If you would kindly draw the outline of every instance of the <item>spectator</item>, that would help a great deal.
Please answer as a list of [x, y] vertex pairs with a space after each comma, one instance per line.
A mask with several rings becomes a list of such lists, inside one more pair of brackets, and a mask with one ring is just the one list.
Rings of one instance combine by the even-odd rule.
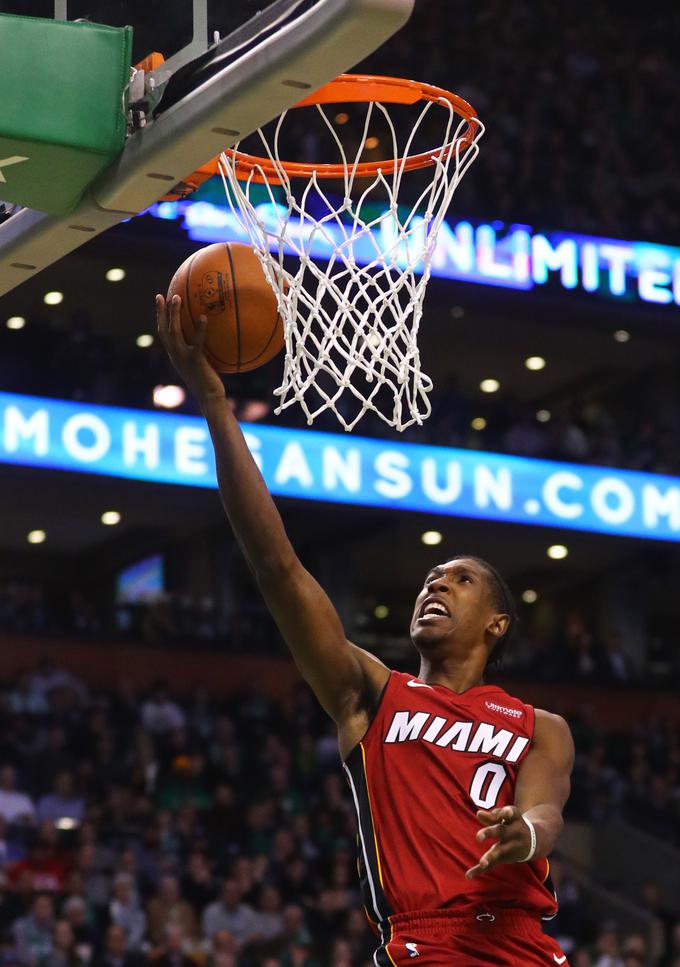
[[195, 967], [200, 962], [198, 958], [190, 953], [191, 947], [187, 942], [181, 927], [178, 923], [169, 923], [164, 929], [164, 942], [150, 955], [150, 963], [158, 967]]
[[66, 877], [66, 864], [57, 847], [56, 829], [50, 823], [44, 823], [30, 845], [26, 856], [11, 866], [8, 871], [10, 881], [13, 885], [25, 874], [29, 875], [33, 890], [40, 891], [58, 892], [63, 888]]
[[82, 967], [83, 961], [77, 947], [74, 934], [70, 923], [64, 919], [56, 921], [54, 926], [52, 950], [48, 956], [41, 961], [41, 967]]
[[306, 922], [304, 910], [300, 905], [290, 904], [284, 908], [283, 915], [283, 938], [286, 943], [298, 946], [308, 946], [311, 942], [311, 934]]
[[35, 818], [35, 806], [30, 796], [23, 792], [18, 791], [16, 787], [16, 770], [10, 765], [4, 765], [0, 771], [0, 815], [9, 823], [26, 823], [33, 822]]
[[268, 941], [278, 938], [283, 932], [284, 927], [281, 896], [279, 890], [273, 886], [263, 886], [260, 892], [259, 902], [256, 909], [257, 917], [255, 929], [258, 937], [264, 941]]
[[109, 901], [111, 889], [110, 877], [98, 867], [96, 847], [91, 843], [85, 843], [77, 852], [74, 870], [81, 878], [83, 892], [88, 902], [97, 909], [103, 909]]
[[621, 683], [631, 682], [634, 672], [631, 661], [623, 646], [620, 633], [611, 630], [603, 639], [603, 648], [600, 663], [604, 680]]
[[209, 956], [208, 961], [209, 967], [236, 967], [237, 956], [238, 952], [238, 946], [234, 937], [228, 930], [219, 930], [212, 938], [209, 949]]
[[142, 948], [146, 927], [146, 916], [139, 903], [134, 886], [134, 882], [130, 874], [122, 872], [116, 876], [113, 883], [113, 894], [109, 906], [109, 913], [110, 923], [122, 929], [125, 939], [126, 949], [130, 951], [136, 951]]
[[593, 967], [623, 967], [620, 954], [620, 938], [618, 925], [612, 921], [608, 921], [602, 927], [597, 937], [593, 954], [594, 958], [593, 963]]
[[222, 930], [227, 930], [234, 938], [239, 948], [257, 937], [257, 930], [258, 924], [257, 915], [249, 904], [242, 902], [236, 881], [227, 878], [223, 884], [219, 899], [209, 905], [204, 911], [202, 923], [204, 933], [209, 939]]
[[215, 897], [217, 891], [211, 868], [205, 855], [202, 851], [194, 850], [187, 859], [185, 876], [182, 881], [182, 893], [193, 907], [197, 914], [201, 914], [203, 910]]
[[71, 896], [63, 903], [62, 912], [65, 920], [70, 924], [79, 955], [84, 963], [89, 963], [95, 948], [97, 936], [96, 930], [89, 921], [87, 904], [80, 896]]
[[3, 869], [15, 863], [24, 857], [25, 853], [21, 838], [16, 829], [13, 833], [7, 830], [7, 823], [4, 817], [0, 816], [0, 869]]
[[141, 714], [142, 723], [145, 729], [154, 736], [165, 735], [173, 730], [183, 728], [185, 720], [184, 714], [178, 705], [169, 698], [167, 688], [163, 682], [157, 682], [150, 696], [142, 705]]
[[58, 774], [54, 782], [54, 789], [52, 793], [41, 798], [38, 803], [37, 814], [38, 819], [56, 821], [64, 818], [73, 820], [79, 824], [83, 819], [85, 811], [85, 802], [81, 796], [76, 795], [73, 775], [66, 770]]
[[86, 690], [81, 680], [65, 669], [59, 668], [52, 659], [45, 657], [40, 662], [37, 669], [30, 679], [30, 699], [35, 706], [47, 709], [49, 705], [49, 696], [53, 691], [68, 689], [73, 691], [81, 702], [85, 700]]
[[152, 944], [158, 945], [162, 942], [168, 926], [175, 926], [179, 928], [183, 939], [195, 941], [197, 937], [198, 924], [194, 909], [181, 895], [178, 881], [175, 876], [166, 875], [161, 878], [158, 895], [151, 899], [147, 908], [147, 932]]
[[144, 967], [147, 959], [137, 953], [130, 950], [124, 929], [116, 924], [111, 924], [106, 932], [104, 949], [93, 959], [93, 967]]
[[33, 902], [30, 913], [16, 921], [13, 932], [18, 957], [21, 963], [31, 967], [35, 967], [51, 954], [53, 949], [54, 915], [54, 906], [52, 898], [45, 894], [39, 894]]

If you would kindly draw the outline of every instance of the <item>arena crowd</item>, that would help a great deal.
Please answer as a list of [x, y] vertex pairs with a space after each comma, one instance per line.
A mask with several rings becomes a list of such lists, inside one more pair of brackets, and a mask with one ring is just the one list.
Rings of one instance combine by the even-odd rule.
[[[335, 733], [306, 687], [301, 686], [280, 703], [274, 703], [255, 684], [226, 703], [212, 703], [203, 691], [182, 702], [160, 681], [144, 696], [123, 687], [96, 692], [67, 670], [47, 659], [1, 684], [0, 697], [0, 953], [6, 967], [220, 967], [370, 967], [374, 940], [360, 905], [354, 863], [355, 829], [350, 796], [340, 772]], [[591, 720], [573, 720], [579, 753], [568, 817], [601, 822], [614, 808], [670, 837], [678, 827], [680, 734], [636, 725], [629, 735], [608, 736]], [[594, 921], [577, 882], [557, 859], [552, 871], [561, 899], [561, 913], [551, 926], [576, 967], [642, 967], [648, 963], [645, 937], [628, 932], [624, 923]], [[680, 967], [680, 925], [655, 897], [653, 882], [639, 901], [661, 918], [667, 933], [667, 950], [657, 967]], [[645, 802], [637, 792], [647, 778], [665, 799]]]

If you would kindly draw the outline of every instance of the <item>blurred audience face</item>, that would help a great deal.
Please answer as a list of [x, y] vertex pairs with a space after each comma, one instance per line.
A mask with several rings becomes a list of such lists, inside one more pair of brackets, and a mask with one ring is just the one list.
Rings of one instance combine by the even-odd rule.
[[106, 935], [106, 951], [111, 957], [116, 959], [124, 957], [126, 953], [126, 949], [127, 945], [125, 932], [122, 927], [113, 925], [108, 928]]
[[73, 930], [71, 924], [66, 920], [58, 920], [55, 925], [53, 938], [55, 948], [62, 951], [67, 951], [73, 946], [74, 940]]
[[9, 792], [16, 790], [16, 774], [14, 768], [11, 766], [4, 766], [0, 771], [0, 788], [2, 791]]
[[31, 912], [34, 918], [38, 923], [45, 924], [52, 920], [54, 913], [54, 904], [51, 897], [44, 895], [39, 895], [34, 901]]
[[184, 940], [184, 936], [182, 928], [175, 924], [170, 924], [165, 929], [165, 944], [167, 949], [171, 952], [175, 953], [183, 951]]
[[54, 784], [55, 793], [61, 798], [65, 800], [68, 800], [74, 797], [75, 792], [73, 776], [69, 771], [63, 771], [57, 775]]
[[180, 898], [180, 891], [178, 882], [176, 877], [167, 875], [161, 878], [159, 890], [159, 895], [163, 902], [170, 904], [174, 904], [178, 902]]
[[259, 908], [262, 912], [273, 913], [278, 912], [281, 907], [281, 898], [278, 888], [271, 886], [265, 886], [261, 892]]
[[597, 949], [600, 954], [612, 957], [618, 956], [619, 950], [619, 941], [617, 929], [613, 927], [605, 927], [598, 936], [597, 941]]
[[228, 910], [232, 910], [239, 906], [241, 896], [236, 881], [231, 879], [229, 879], [224, 881], [221, 893], [221, 901], [224, 907]]
[[229, 930], [220, 930], [213, 937], [212, 944], [214, 953], [233, 954], [237, 953], [237, 947], [235, 939]]
[[78, 896], [69, 898], [64, 905], [63, 911], [70, 924], [76, 928], [82, 926], [86, 923], [87, 915], [87, 907], [85, 902]]
[[116, 876], [113, 885], [113, 896], [119, 902], [124, 905], [129, 905], [134, 900], [133, 879], [127, 874], [123, 873]]
[[305, 924], [304, 910], [299, 905], [289, 905], [284, 908], [283, 915], [285, 933], [293, 934], [303, 928]]
[[94, 868], [96, 859], [96, 852], [95, 847], [91, 842], [82, 846], [81, 847], [78, 853], [77, 863], [79, 868], [82, 872], [86, 873]]

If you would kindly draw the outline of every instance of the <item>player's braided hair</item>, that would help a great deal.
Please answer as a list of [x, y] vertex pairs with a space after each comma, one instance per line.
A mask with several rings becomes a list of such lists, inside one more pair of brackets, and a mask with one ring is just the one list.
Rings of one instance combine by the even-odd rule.
[[514, 597], [506, 581], [493, 565], [478, 556], [465, 554], [457, 554], [451, 560], [465, 559], [474, 561], [485, 570], [489, 578], [489, 586], [493, 607], [497, 609], [499, 613], [507, 614], [509, 618], [507, 630], [499, 639], [487, 661], [487, 667], [498, 666], [502, 661], [504, 655], [514, 636], [518, 619]]

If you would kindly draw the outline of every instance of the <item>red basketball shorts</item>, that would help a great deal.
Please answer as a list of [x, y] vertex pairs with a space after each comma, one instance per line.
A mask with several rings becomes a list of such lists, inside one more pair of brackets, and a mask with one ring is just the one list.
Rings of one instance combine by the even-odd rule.
[[566, 957], [557, 943], [543, 932], [540, 920], [517, 911], [505, 911], [462, 917], [451, 911], [436, 911], [429, 913], [395, 915], [390, 918], [391, 936], [376, 952], [374, 961], [378, 967], [481, 967], [558, 967], [569, 967]]

